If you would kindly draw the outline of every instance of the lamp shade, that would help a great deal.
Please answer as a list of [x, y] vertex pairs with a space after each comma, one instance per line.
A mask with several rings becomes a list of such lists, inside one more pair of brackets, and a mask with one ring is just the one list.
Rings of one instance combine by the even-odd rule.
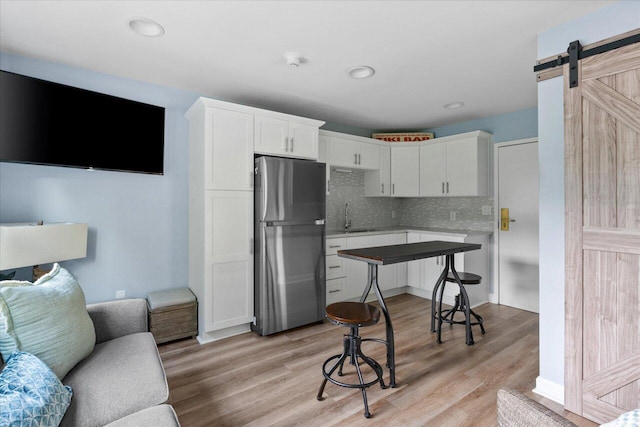
[[51, 223], [40, 225], [36, 223], [5, 223], [0, 225], [0, 270], [38, 265], [86, 257], [88, 226], [84, 223]]

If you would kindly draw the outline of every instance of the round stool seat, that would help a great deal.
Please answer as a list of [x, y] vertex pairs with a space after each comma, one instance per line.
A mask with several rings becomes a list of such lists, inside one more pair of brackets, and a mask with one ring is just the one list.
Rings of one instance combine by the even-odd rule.
[[[462, 284], [468, 285], [479, 284], [481, 281], [481, 276], [472, 273], [462, 272], [458, 272], [458, 275]], [[446, 279], [447, 282], [456, 282], [454, 275], [450, 272], [449, 272]]]
[[379, 321], [380, 315], [380, 310], [374, 306], [365, 303], [353, 302], [337, 302], [326, 307], [327, 318], [332, 322], [339, 325], [352, 326], [367, 326], [375, 324]]

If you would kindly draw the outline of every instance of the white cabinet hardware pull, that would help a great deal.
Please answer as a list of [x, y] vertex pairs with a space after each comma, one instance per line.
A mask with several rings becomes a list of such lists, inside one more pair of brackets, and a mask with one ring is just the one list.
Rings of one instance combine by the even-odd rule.
[[342, 246], [340, 245], [330, 245], [329, 248], [339, 248]]
[[449, 194], [449, 182], [447, 182], [446, 185], [446, 193]]
[[395, 194], [395, 184], [392, 184], [392, 194]]
[[294, 152], [294, 138], [292, 137], [290, 137], [290, 151], [293, 152]]
[[284, 152], [288, 151], [288, 139], [286, 136], [283, 141], [283, 149], [286, 151]]
[[442, 194], [446, 193], [445, 192], [445, 184], [446, 183], [442, 182]]
[[342, 266], [329, 266], [330, 269], [340, 268]]
[[357, 161], [358, 158], [356, 157], [358, 156], [357, 153], [354, 153], [354, 164], [356, 165], [358, 164]]
[[382, 183], [381, 186], [381, 194], [384, 194], [384, 183]]
[[333, 293], [340, 292], [340, 290], [338, 289], [334, 290], [330, 290], [329, 293]]

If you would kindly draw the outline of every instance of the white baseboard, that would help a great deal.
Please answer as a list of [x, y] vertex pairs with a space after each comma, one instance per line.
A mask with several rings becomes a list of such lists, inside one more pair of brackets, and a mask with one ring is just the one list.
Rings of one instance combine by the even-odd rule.
[[533, 392], [556, 402], [564, 406], [564, 386], [538, 376], [536, 379], [536, 387], [532, 390]]
[[246, 324], [240, 325], [223, 329], [217, 331], [209, 332], [201, 332], [197, 337], [199, 344], [204, 344], [237, 335], [244, 333], [251, 332], [250, 324]]

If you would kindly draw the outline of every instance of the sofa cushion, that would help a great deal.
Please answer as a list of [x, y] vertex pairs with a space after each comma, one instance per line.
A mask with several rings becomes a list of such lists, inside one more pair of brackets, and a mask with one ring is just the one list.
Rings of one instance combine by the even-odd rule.
[[636, 427], [640, 426], [640, 409], [636, 409], [631, 411], [624, 413], [614, 420], [608, 423], [602, 424], [601, 427]]
[[15, 352], [9, 356], [5, 367], [0, 374], [0, 426], [57, 426], [68, 408], [72, 397], [72, 391], [70, 387], [64, 386], [50, 368], [34, 355], [26, 352]]
[[168, 400], [169, 392], [163, 366], [152, 333], [142, 332], [121, 337], [96, 345], [92, 354], [81, 362], [64, 378], [64, 382], [74, 389], [74, 398], [62, 421], [61, 426], [103, 426], [118, 419], [149, 407], [164, 403]]
[[174, 410], [169, 404], [164, 404], [148, 408], [140, 411], [109, 424], [104, 427], [180, 427], [180, 425]]
[[16, 351], [24, 351], [34, 354], [51, 368], [60, 380], [81, 360], [91, 353], [95, 344], [95, 332], [93, 324], [87, 312], [84, 293], [73, 275], [55, 263], [53, 269], [32, 284], [28, 282], [0, 282], [0, 352], [4, 358]]

